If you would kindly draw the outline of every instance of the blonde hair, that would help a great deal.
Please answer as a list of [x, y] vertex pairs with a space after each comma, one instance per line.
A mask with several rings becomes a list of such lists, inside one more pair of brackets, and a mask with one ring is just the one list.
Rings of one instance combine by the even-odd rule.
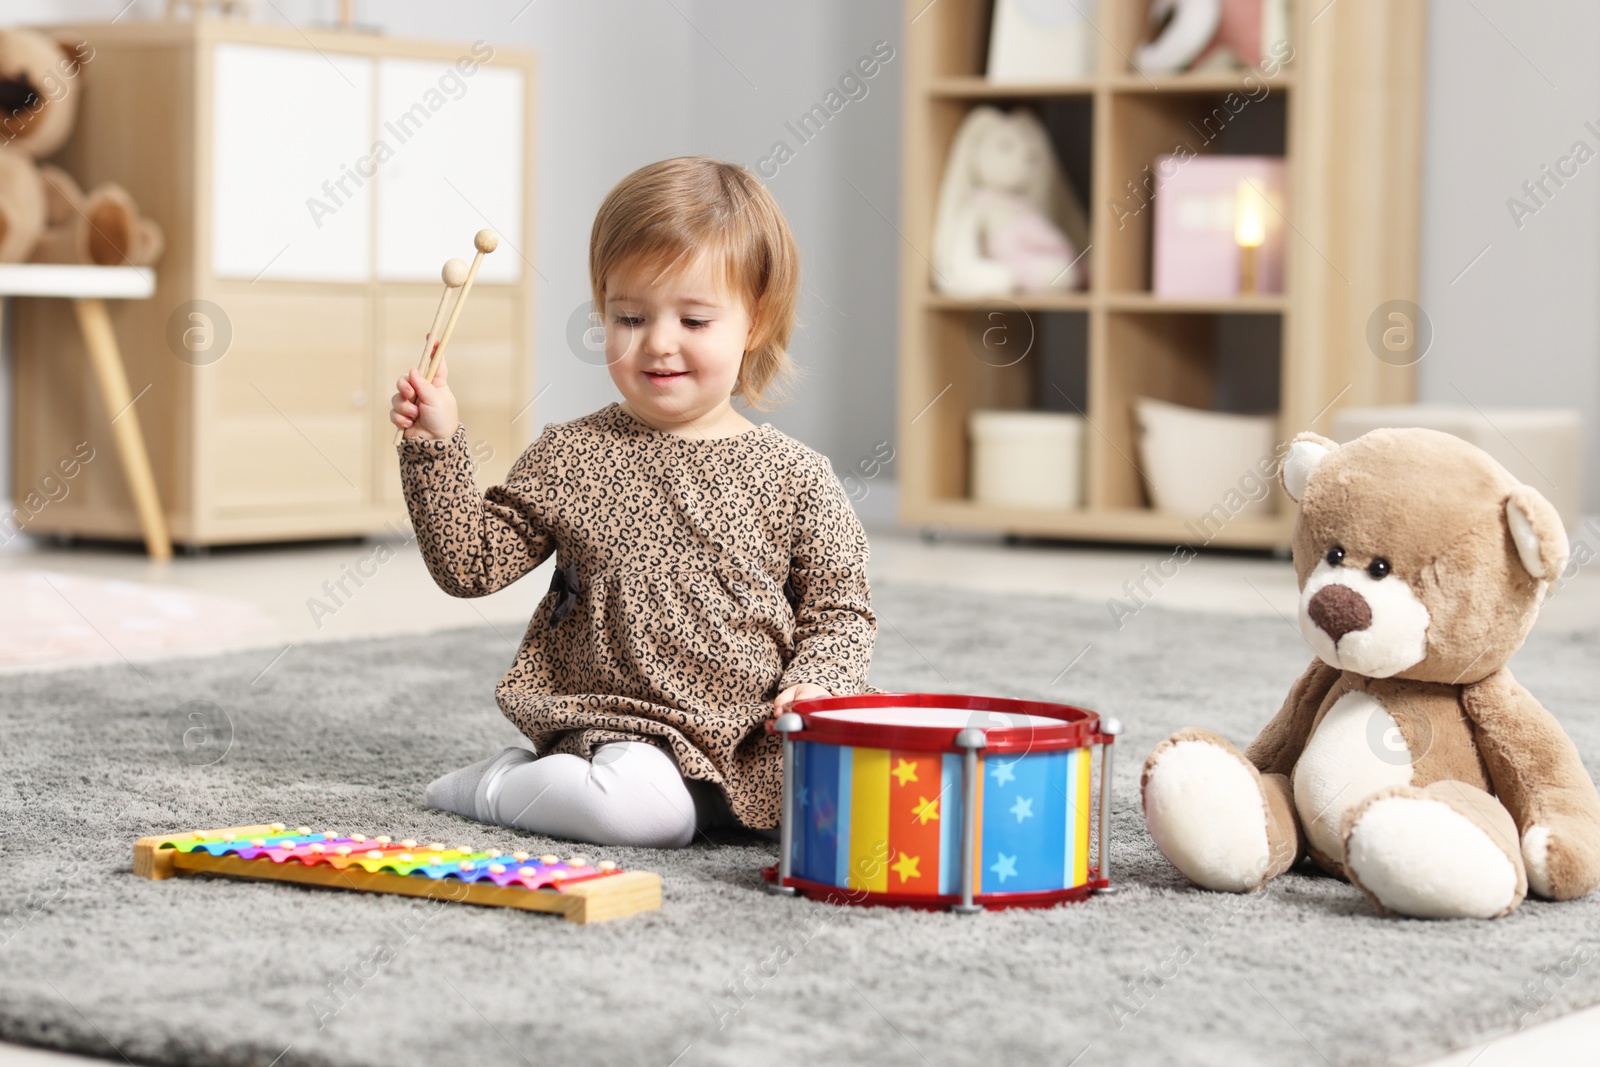
[[721, 260], [728, 292], [741, 296], [755, 326], [732, 394], [752, 407], [763, 410], [795, 373], [787, 351], [796, 320], [799, 284], [799, 253], [791, 232], [772, 194], [745, 167], [701, 156], [685, 156], [647, 164], [625, 177], [607, 194], [596, 215], [591, 232], [589, 264], [594, 307], [603, 312], [606, 278], [626, 261], [657, 267], [657, 277], [703, 253]]

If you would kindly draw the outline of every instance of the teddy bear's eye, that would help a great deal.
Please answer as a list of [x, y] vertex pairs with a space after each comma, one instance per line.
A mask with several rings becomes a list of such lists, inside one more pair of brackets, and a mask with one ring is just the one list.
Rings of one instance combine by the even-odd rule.
[[1387, 576], [1391, 571], [1391, 565], [1386, 559], [1378, 558], [1371, 561], [1366, 569], [1368, 574], [1375, 580], [1380, 580]]
[[1345, 551], [1342, 547], [1336, 546], [1329, 550], [1325, 558], [1327, 563], [1332, 566], [1340, 566], [1346, 555]]

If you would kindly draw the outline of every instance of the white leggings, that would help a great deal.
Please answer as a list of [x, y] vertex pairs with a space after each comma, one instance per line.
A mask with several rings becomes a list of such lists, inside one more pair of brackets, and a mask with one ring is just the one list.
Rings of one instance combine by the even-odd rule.
[[646, 742], [622, 741], [597, 746], [592, 760], [559, 753], [536, 758], [528, 751], [527, 758], [500, 769], [486, 785], [481, 810], [493, 823], [533, 833], [602, 845], [665, 848], [680, 848], [690, 844], [697, 830], [738, 825], [719, 789], [709, 783], [685, 781], [672, 758], [659, 748]]

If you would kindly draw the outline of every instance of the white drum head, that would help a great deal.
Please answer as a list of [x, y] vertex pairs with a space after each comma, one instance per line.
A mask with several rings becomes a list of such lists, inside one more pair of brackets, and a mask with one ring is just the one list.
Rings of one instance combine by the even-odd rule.
[[959, 729], [969, 727], [988, 729], [1053, 727], [1063, 725], [1065, 720], [1049, 717], [992, 710], [924, 707], [872, 707], [820, 711], [812, 713], [813, 718], [825, 721], [887, 726], [945, 728]]

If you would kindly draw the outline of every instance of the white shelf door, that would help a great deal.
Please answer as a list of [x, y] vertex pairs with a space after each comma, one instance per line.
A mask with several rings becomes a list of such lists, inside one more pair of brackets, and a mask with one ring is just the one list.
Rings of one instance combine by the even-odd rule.
[[371, 276], [374, 63], [370, 58], [335, 52], [221, 43], [213, 49], [213, 153], [211, 183], [211, 267], [215, 277], [258, 280], [366, 282]]
[[523, 71], [477, 64], [469, 56], [453, 63], [384, 57], [377, 64], [378, 144], [388, 148], [376, 174], [376, 274], [383, 282], [437, 281], [444, 262], [452, 256], [471, 260], [473, 233], [488, 226], [503, 238], [497, 253], [486, 256], [477, 278], [481, 282], [515, 283], [521, 278], [524, 199], [523, 149], [528, 135]]

